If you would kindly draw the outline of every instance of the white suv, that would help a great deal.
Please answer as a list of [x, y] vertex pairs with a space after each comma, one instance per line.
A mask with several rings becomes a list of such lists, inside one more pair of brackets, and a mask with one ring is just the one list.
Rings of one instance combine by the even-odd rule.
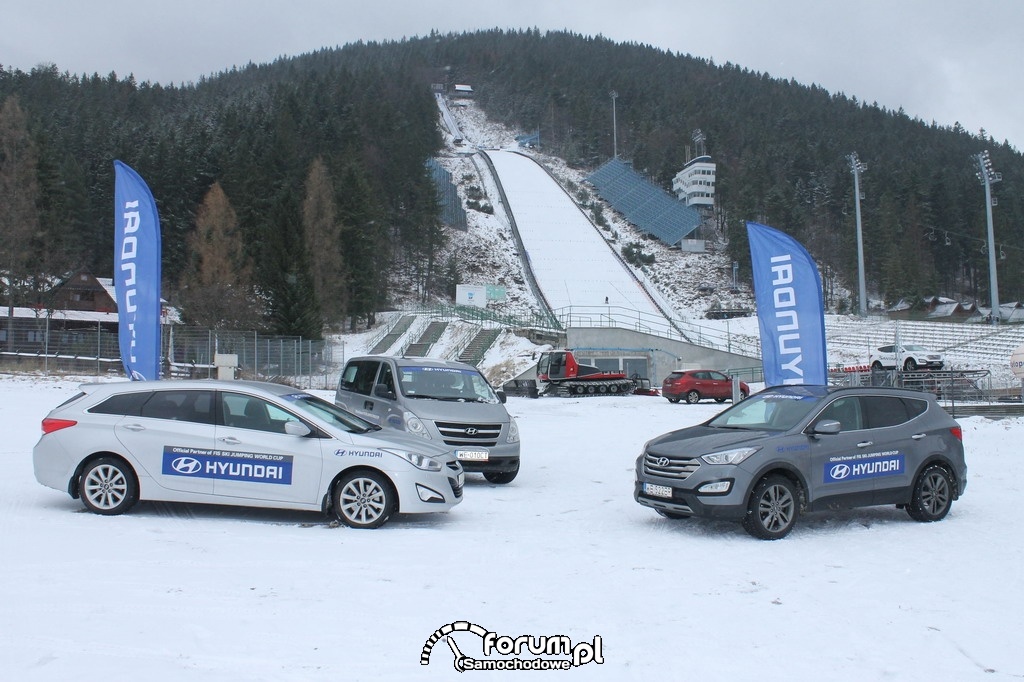
[[355, 528], [377, 528], [395, 513], [445, 512], [462, 501], [465, 473], [450, 449], [397, 431], [382, 432], [380, 428], [326, 401], [291, 387], [268, 383], [233, 381], [159, 381], [82, 385], [79, 393], [50, 412], [42, 423], [43, 434], [33, 450], [35, 478], [42, 484], [80, 498], [87, 509], [102, 515], [125, 513], [139, 499], [332, 512], [342, 523]]
[[869, 364], [872, 369], [900, 369], [908, 371], [913, 371], [921, 369], [928, 369], [941, 370], [944, 365], [944, 356], [939, 352], [930, 350], [923, 346], [911, 344], [893, 344], [876, 348], [869, 356]]

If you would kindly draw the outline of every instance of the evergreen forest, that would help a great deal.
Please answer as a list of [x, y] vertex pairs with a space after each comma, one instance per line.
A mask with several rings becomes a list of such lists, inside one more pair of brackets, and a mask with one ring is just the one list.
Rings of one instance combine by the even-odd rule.
[[542, 149], [587, 172], [617, 154], [667, 191], [674, 176], [695, 153], [693, 135], [698, 128], [717, 167], [714, 231], [750, 276], [745, 221], [756, 220], [784, 230], [806, 245], [827, 278], [855, 290], [857, 259], [852, 153], [868, 168], [859, 178], [868, 288], [890, 302], [939, 295], [986, 306], [990, 300], [985, 198], [977, 156], [986, 150], [1002, 181], [993, 185], [1000, 301], [1021, 300], [1024, 160], [1013, 146], [977, 131], [922, 121], [851, 96], [684, 54], [565, 32], [497, 29], [323, 49], [267, 64], [250, 64], [181, 85], [136, 82], [133, 76], [72, 74], [47, 64], [26, 72], [0, 66], [0, 270], [4, 305], [46, 305], [47, 281], [80, 268], [108, 277], [113, 263], [113, 159], [124, 161], [145, 178], [158, 202], [162, 231], [164, 297], [180, 307], [187, 322], [218, 328], [241, 328], [318, 338], [327, 328], [365, 324], [390, 304], [390, 272], [410, 274], [423, 300], [451, 295], [439, 256], [446, 240], [436, 193], [425, 163], [443, 147], [432, 86], [470, 83], [489, 118], [524, 132], [538, 132]]

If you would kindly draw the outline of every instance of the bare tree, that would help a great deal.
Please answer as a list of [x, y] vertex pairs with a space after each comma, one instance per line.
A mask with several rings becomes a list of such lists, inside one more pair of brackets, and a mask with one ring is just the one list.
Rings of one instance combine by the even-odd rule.
[[244, 241], [238, 227], [236, 214], [219, 183], [215, 183], [207, 193], [197, 213], [195, 230], [188, 237], [189, 264], [181, 281], [180, 291], [183, 316], [195, 324], [216, 329], [257, 329], [263, 327], [263, 308], [254, 286], [251, 261], [246, 254]]

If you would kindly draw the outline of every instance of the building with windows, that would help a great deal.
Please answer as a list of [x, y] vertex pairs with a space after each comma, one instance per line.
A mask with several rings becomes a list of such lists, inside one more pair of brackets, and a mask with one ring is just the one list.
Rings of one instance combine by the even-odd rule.
[[674, 176], [672, 188], [679, 200], [687, 205], [699, 208], [704, 207], [711, 208], [714, 204], [716, 165], [707, 154], [696, 157], [687, 163], [681, 171]]

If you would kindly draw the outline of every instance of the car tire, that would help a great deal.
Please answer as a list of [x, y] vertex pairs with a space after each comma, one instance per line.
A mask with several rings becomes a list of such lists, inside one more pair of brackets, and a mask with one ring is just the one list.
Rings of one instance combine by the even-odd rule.
[[918, 367], [916, 361], [912, 358], [907, 358], [904, 363], [903, 367], [905, 371], [916, 371]]
[[748, 392], [744, 390], [740, 390], [740, 401], [745, 400], [748, 396]]
[[655, 509], [656, 512], [661, 516], [667, 519], [674, 520], [681, 520], [691, 518], [691, 515], [674, 512], [660, 509]]
[[724, 403], [726, 399], [727, 398], [716, 398], [714, 399], [716, 403]]
[[685, 399], [688, 404], [694, 404], [698, 403], [701, 398], [699, 392], [695, 390], [692, 390], [686, 393]]
[[668, 401], [673, 404], [677, 404], [680, 400], [680, 398], [678, 397], [668, 397], [666, 396]]
[[348, 473], [335, 484], [332, 494], [333, 510], [339, 521], [350, 527], [360, 529], [373, 529], [381, 526], [394, 514], [397, 504], [397, 496], [389, 479], [377, 471], [361, 470]]
[[138, 480], [132, 468], [122, 460], [112, 457], [101, 457], [90, 462], [83, 468], [79, 484], [79, 495], [86, 508], [92, 512], [103, 515], [118, 515], [127, 511], [138, 501]]
[[751, 535], [762, 540], [778, 540], [788, 535], [795, 525], [800, 509], [799, 495], [796, 485], [789, 479], [781, 475], [770, 475], [761, 480], [754, 488], [750, 496], [746, 515], [743, 520], [743, 527]]
[[948, 514], [953, 501], [955, 488], [952, 477], [946, 468], [937, 464], [932, 464], [920, 473], [915, 483], [910, 504], [906, 505], [906, 510], [912, 519], [921, 522], [933, 522], [941, 520]]
[[884, 369], [883, 364], [882, 366], [881, 362], [876, 360], [872, 363], [871, 367], [872, 371], [880, 371]]
[[484, 472], [484, 479], [493, 484], [506, 484], [512, 482], [517, 477], [519, 470], [519, 464], [517, 461], [515, 469], [511, 471], [493, 472]]

